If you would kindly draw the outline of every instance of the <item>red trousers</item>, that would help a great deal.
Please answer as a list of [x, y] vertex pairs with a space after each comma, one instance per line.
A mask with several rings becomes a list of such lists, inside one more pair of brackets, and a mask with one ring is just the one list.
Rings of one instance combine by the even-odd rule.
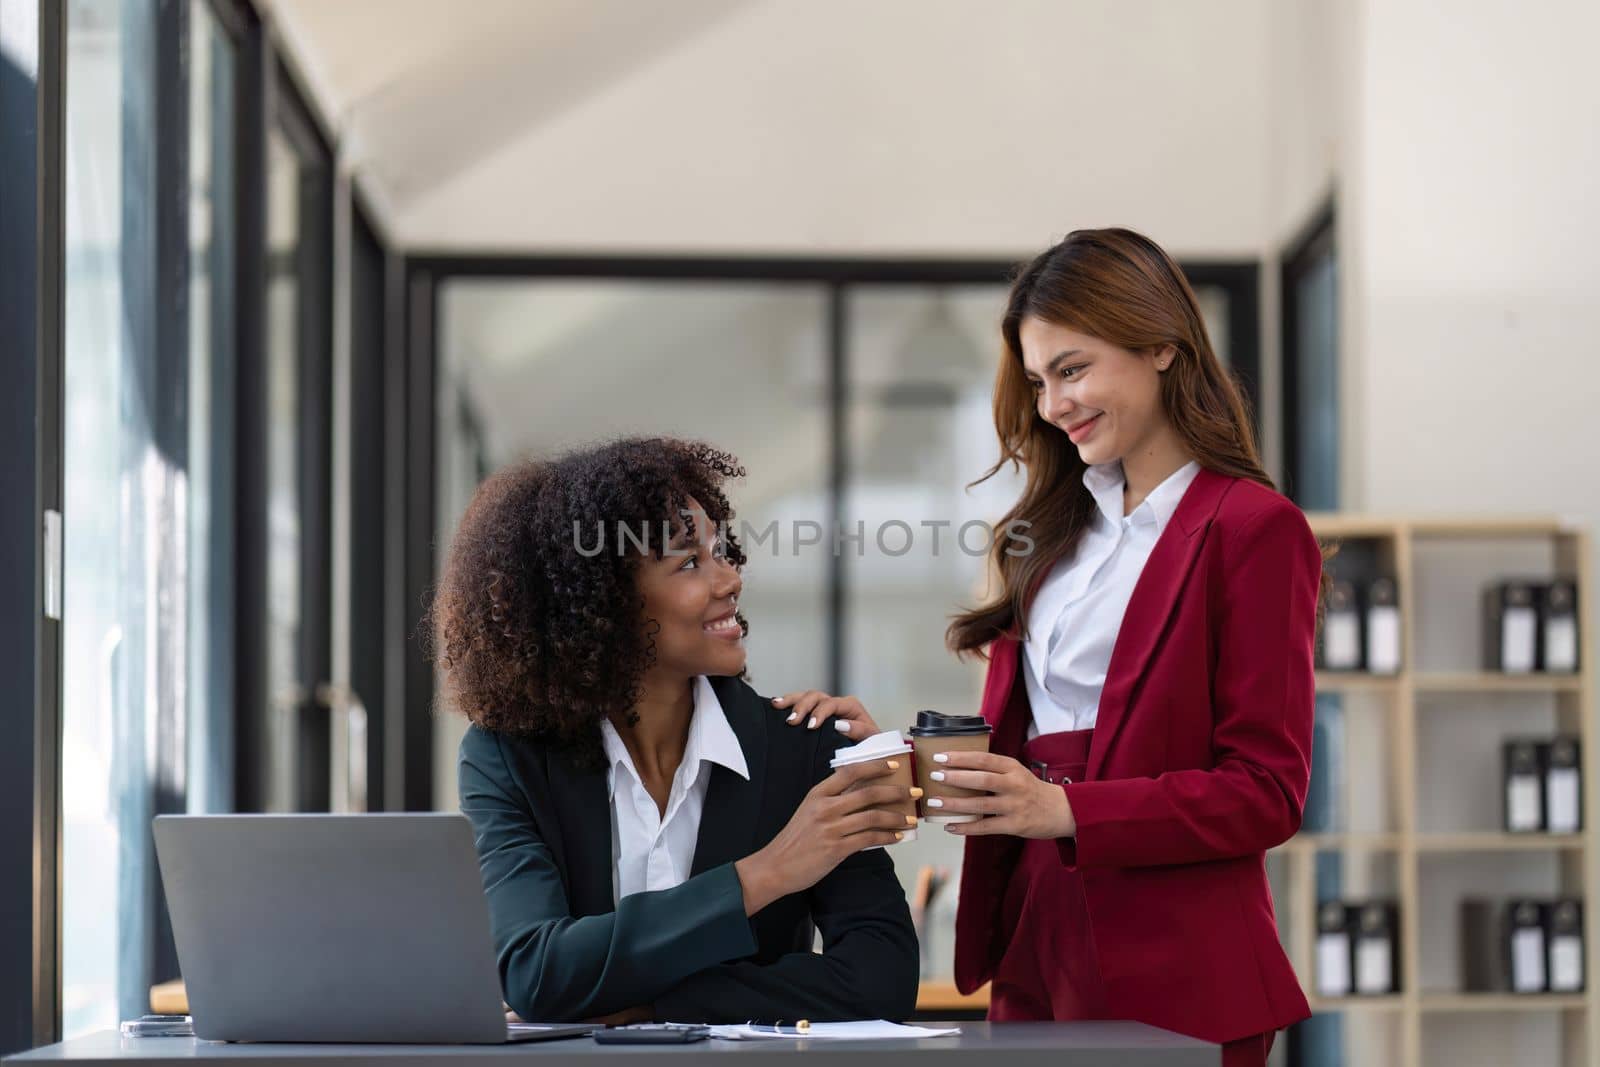
[[[1001, 911], [1001, 929], [1013, 931], [993, 979], [988, 1017], [992, 1021], [1028, 1021], [1112, 1018], [1100, 974], [1091, 920], [1085, 901], [1081, 875], [1064, 867], [1054, 840], [1026, 840], [1016, 869], [1011, 874]], [[1085, 774], [1093, 729], [1042, 735], [1024, 745], [1022, 762], [1052, 784], [1080, 780]], [[1224, 1044], [1222, 1067], [1263, 1067], [1276, 1035], [1269, 1032]]]

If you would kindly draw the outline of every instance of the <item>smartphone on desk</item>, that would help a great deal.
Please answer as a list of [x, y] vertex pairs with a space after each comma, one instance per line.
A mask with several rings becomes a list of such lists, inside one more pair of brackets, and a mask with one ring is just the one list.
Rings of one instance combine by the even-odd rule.
[[592, 1035], [596, 1043], [607, 1044], [682, 1044], [705, 1040], [710, 1036], [710, 1027], [703, 1025], [663, 1023], [640, 1023], [595, 1030]]

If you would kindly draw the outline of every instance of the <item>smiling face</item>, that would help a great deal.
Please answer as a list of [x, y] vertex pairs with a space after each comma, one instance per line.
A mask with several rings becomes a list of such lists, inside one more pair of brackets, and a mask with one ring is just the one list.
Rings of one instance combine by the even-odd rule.
[[680, 524], [672, 549], [658, 558], [648, 554], [640, 561], [637, 582], [644, 604], [644, 611], [655, 647], [654, 670], [677, 676], [737, 676], [745, 667], [744, 627], [735, 610], [743, 582], [738, 568], [726, 558], [727, 547], [714, 524], [697, 502], [691, 500], [688, 516], [693, 525]]
[[1160, 385], [1161, 369], [1173, 356], [1170, 346], [1150, 355], [1132, 351], [1037, 317], [1027, 317], [1020, 325], [1024, 375], [1033, 389], [1039, 416], [1068, 435], [1085, 463], [1091, 465], [1115, 462], [1147, 446], [1166, 432], [1169, 425], [1162, 407]]

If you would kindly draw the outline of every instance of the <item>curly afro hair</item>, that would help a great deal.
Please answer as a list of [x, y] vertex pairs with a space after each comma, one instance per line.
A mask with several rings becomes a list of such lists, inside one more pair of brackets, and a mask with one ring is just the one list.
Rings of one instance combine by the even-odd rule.
[[[666, 438], [625, 438], [542, 461], [517, 462], [493, 474], [478, 489], [462, 517], [447, 559], [431, 611], [435, 658], [443, 679], [445, 699], [475, 724], [489, 731], [532, 738], [569, 749], [585, 764], [602, 762], [599, 721], [616, 711], [631, 716], [656, 649], [636, 578], [641, 554], [618, 550], [618, 527], [650, 532], [649, 550], [659, 557], [661, 524], [679, 522], [692, 497], [713, 523], [730, 524], [734, 514], [721, 487], [745, 473], [734, 456], [702, 443]], [[728, 561], [741, 566], [746, 560], [730, 529], [725, 534]], [[600, 530], [605, 531], [604, 551], [593, 550]]]

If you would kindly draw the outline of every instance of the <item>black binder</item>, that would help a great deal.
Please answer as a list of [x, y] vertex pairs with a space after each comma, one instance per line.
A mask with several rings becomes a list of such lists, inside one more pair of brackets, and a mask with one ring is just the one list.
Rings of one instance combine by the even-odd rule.
[[1368, 587], [1365, 618], [1365, 661], [1367, 671], [1378, 674], [1397, 674], [1400, 668], [1401, 652], [1401, 631], [1397, 584], [1393, 578], [1383, 577], [1377, 579]]
[[1489, 587], [1484, 596], [1483, 657], [1485, 670], [1509, 673], [1529, 673], [1538, 668], [1538, 638], [1539, 634], [1536, 587], [1527, 581], [1509, 580]]
[[1347, 908], [1343, 901], [1323, 901], [1317, 913], [1316, 972], [1317, 995], [1324, 997], [1341, 997], [1350, 995], [1354, 990], [1352, 970], [1353, 958], [1352, 929], [1353, 909]]
[[1544, 828], [1550, 833], [1576, 833], [1582, 830], [1582, 793], [1581, 744], [1577, 736], [1558, 736], [1540, 747], [1540, 761], [1543, 777]]
[[1508, 739], [1503, 744], [1503, 799], [1504, 828], [1507, 832], [1520, 833], [1542, 832], [1545, 828], [1544, 807], [1544, 786], [1539, 742], [1527, 739]]
[[1350, 581], [1336, 580], [1331, 583], [1319, 643], [1320, 668], [1331, 671], [1360, 671], [1363, 665], [1362, 617], [1358, 606], [1355, 586]]
[[1546, 907], [1537, 900], [1517, 899], [1504, 902], [1482, 898], [1469, 898], [1462, 901], [1460, 938], [1463, 987], [1467, 992], [1497, 992], [1538, 993], [1546, 990], [1547, 957], [1545, 931]]
[[1582, 903], [1581, 899], [1561, 899], [1550, 905], [1547, 938], [1548, 962], [1547, 966], [1548, 986], [1551, 992], [1570, 993], [1583, 991], [1585, 987]]
[[1359, 995], [1382, 995], [1398, 992], [1400, 988], [1400, 951], [1398, 906], [1391, 902], [1375, 902], [1363, 903], [1356, 908], [1354, 938], [1354, 990]]
[[1575, 673], [1579, 667], [1581, 643], [1578, 624], [1576, 583], [1568, 579], [1556, 579], [1541, 589], [1539, 608], [1540, 650], [1540, 669], [1552, 673]]

